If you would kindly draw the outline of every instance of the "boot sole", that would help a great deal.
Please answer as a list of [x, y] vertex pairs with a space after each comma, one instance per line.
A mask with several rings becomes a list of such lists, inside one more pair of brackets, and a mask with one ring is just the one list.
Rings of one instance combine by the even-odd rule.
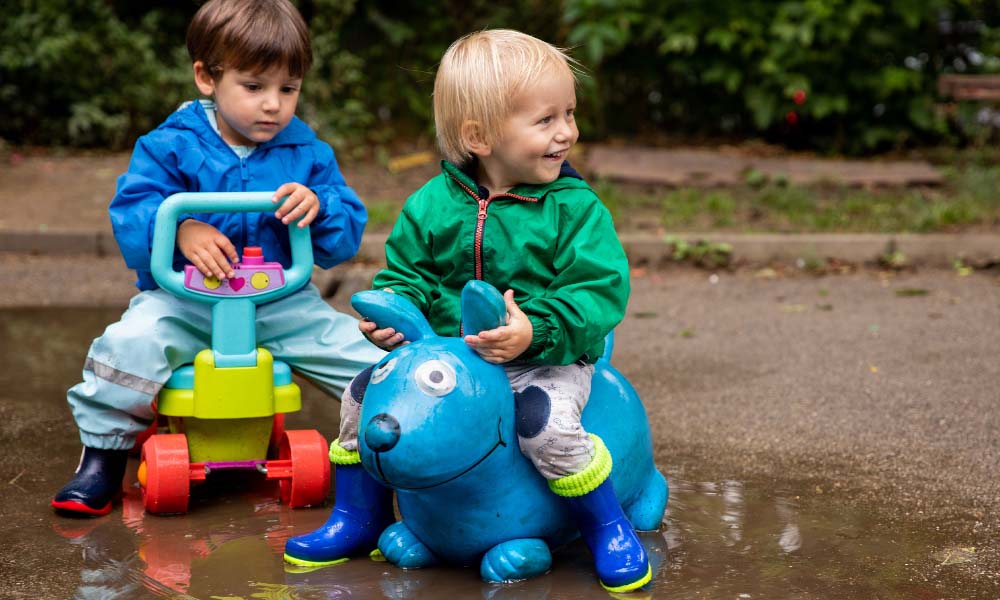
[[334, 565], [346, 562], [351, 559], [347, 557], [340, 558], [329, 561], [310, 561], [292, 556], [286, 553], [284, 556], [284, 561], [290, 564], [303, 567], [317, 568]]
[[633, 582], [617, 586], [608, 586], [602, 580], [601, 583], [602, 587], [608, 591], [614, 593], [619, 593], [633, 591], [645, 585], [651, 581], [652, 575], [651, 566], [647, 564], [647, 573], [641, 578]]
[[103, 516], [109, 514], [112, 508], [112, 502], [109, 501], [105, 506], [97, 509], [91, 507], [82, 502], [71, 500], [61, 501], [51, 500], [51, 506], [55, 509], [79, 515], [96, 516]]

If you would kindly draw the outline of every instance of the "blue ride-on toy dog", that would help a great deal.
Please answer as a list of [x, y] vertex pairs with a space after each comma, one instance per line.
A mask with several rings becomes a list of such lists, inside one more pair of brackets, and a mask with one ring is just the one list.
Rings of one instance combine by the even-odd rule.
[[[551, 566], [550, 548], [565, 544], [579, 534], [570, 503], [557, 496], [518, 448], [516, 399], [503, 369], [480, 358], [461, 338], [437, 336], [414, 305], [401, 296], [381, 291], [364, 291], [352, 297], [353, 308], [380, 328], [393, 327], [411, 342], [394, 350], [374, 367], [364, 393], [359, 430], [360, 465], [338, 462], [336, 441], [331, 448], [331, 458], [337, 465], [337, 504], [325, 528], [288, 540], [284, 557], [290, 563], [311, 566], [334, 564], [347, 558], [329, 556], [330, 548], [371, 543], [377, 538], [378, 551], [392, 564], [409, 570], [439, 563], [479, 565], [481, 577], [490, 583], [526, 579], [546, 572]], [[631, 525], [642, 531], [660, 527], [668, 496], [667, 483], [654, 464], [651, 434], [645, 410], [632, 386], [609, 362], [611, 341], [596, 366], [590, 398], [581, 418], [586, 430], [602, 439], [612, 458], [610, 482]], [[499, 291], [483, 281], [470, 281], [462, 293], [463, 333], [467, 335], [494, 328], [505, 322], [505, 307]], [[608, 556], [600, 550], [617, 539], [594, 532], [611, 524], [600, 522], [580, 525], [598, 564]], [[631, 589], [649, 580], [650, 572], [638, 582], [600, 581], [612, 592]], [[380, 483], [395, 491], [402, 520], [394, 523], [387, 491], [378, 489]], [[361, 466], [371, 477], [358, 474]], [[339, 483], [354, 484], [342, 490]]]

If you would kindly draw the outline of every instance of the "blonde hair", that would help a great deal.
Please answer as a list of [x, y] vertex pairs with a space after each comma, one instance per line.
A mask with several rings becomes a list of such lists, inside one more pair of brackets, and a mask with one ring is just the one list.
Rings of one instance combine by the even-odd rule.
[[491, 145], [498, 140], [506, 120], [512, 112], [512, 100], [527, 86], [532, 83], [549, 68], [563, 69], [576, 81], [576, 63], [564, 50], [519, 31], [504, 29], [495, 29], [476, 32], [466, 35], [452, 43], [442, 58], [435, 80], [433, 94], [434, 117], [439, 147], [446, 160], [461, 166], [472, 156], [463, 139], [463, 127], [470, 122], [475, 123], [484, 142]]

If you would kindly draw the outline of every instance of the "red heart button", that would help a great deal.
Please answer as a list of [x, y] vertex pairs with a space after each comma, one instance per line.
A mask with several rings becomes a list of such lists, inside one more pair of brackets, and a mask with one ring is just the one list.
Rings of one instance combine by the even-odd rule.
[[229, 283], [231, 288], [235, 291], [239, 291], [245, 284], [247, 280], [243, 277], [238, 277], [230, 280]]

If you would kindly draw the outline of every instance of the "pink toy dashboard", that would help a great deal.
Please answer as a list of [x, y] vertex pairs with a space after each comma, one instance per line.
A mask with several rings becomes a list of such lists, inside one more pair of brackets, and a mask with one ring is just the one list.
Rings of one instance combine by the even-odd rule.
[[216, 277], [206, 277], [192, 265], [185, 265], [185, 287], [198, 292], [223, 296], [248, 296], [281, 288], [285, 283], [283, 266], [276, 262], [265, 262], [261, 247], [245, 247], [242, 260], [234, 265], [235, 276], [223, 280]]

